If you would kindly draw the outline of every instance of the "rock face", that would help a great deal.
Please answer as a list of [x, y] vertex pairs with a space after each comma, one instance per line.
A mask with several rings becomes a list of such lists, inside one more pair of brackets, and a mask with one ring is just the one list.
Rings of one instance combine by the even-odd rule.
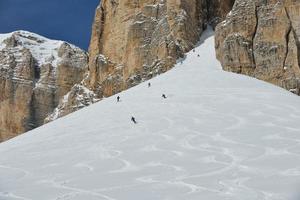
[[221, 62], [225, 70], [248, 75], [280, 86], [299, 95], [300, 83], [299, 53], [300, 25], [300, 2], [296, 0], [273, 0], [269, 1], [255, 0], [237, 0], [231, 13], [227, 16], [226, 20], [218, 25], [216, 29], [216, 45], [217, 57]]
[[[192, 49], [198, 41], [203, 30], [209, 22], [213, 22], [221, 20], [231, 8], [233, 1], [228, 0], [224, 1], [218, 0], [209, 1], [205, 0], [145, 0], [141, 1], [123, 0], [103, 0], [97, 9], [93, 26], [93, 32], [89, 51], [90, 55], [90, 60], [89, 64], [91, 72], [91, 76], [89, 85], [94, 89], [105, 86], [102, 96], [109, 96], [119, 91], [135, 85], [156, 75], [164, 72], [171, 68], [179, 57], [183, 56], [184, 53]], [[102, 70], [103, 63], [98, 57], [100, 53], [104, 55], [116, 65]], [[111, 74], [112, 71], [116, 76], [112, 78], [107, 73]], [[119, 83], [113, 86], [110, 82], [115, 83]]]
[[217, 26], [217, 24], [223, 21], [227, 15], [231, 10], [234, 4], [235, 0], [206, 0], [207, 10], [207, 19], [208, 23], [215, 27]]
[[83, 75], [88, 61], [88, 57], [86, 53], [73, 45], [60, 41], [54, 41], [35, 34], [23, 31], [19, 31], [8, 34], [0, 34], [0, 141], [6, 140], [19, 134], [43, 124], [46, 117], [51, 113], [58, 104], [60, 99], [72, 88], [74, 84], [78, 83], [83, 79]]
[[[89, 53], [90, 53], [90, 63], [89, 63], [91, 74], [89, 84], [93, 89], [102, 88], [98, 94], [101, 96], [109, 96], [113, 94], [135, 85], [156, 75], [166, 71], [175, 64], [177, 58], [183, 55], [183, 53], [191, 49], [196, 44], [206, 22], [205, 5], [200, 1], [193, 0], [185, 1], [161, 1], [145, 0], [141, 1], [123, 0], [116, 1], [103, 0], [97, 9], [93, 30]], [[104, 63], [99, 58], [100, 53], [104, 55], [112, 62], [108, 66], [104, 67]]]
[[[76, 108], [76, 104], [87, 105], [97, 100], [92, 100], [91, 95], [97, 99], [110, 96], [140, 83], [166, 71], [173, 67], [177, 59], [183, 56], [185, 52], [191, 50], [197, 43], [202, 32], [208, 24], [214, 25], [223, 19], [232, 7], [234, 0], [102, 0], [96, 11], [89, 51], [89, 70], [81, 85], [82, 88], [88, 89], [88, 93], [82, 92], [78, 93], [78, 86], [69, 93], [75, 98], [71, 98], [64, 97], [70, 101], [61, 102], [60, 108], [48, 118], [52, 120], [75, 110], [68, 110], [69, 107]], [[81, 99], [79, 102], [73, 99]], [[81, 101], [86, 98], [89, 101]]]

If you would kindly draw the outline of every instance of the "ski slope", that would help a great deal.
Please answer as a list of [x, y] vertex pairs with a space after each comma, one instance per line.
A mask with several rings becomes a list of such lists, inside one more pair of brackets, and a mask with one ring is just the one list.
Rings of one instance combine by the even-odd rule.
[[[7, 200], [300, 200], [300, 98], [280, 88], [245, 76], [224, 72], [214, 55], [214, 39], [211, 32], [206, 32], [195, 52], [188, 53], [185, 59], [170, 71], [150, 81], [152, 85], [149, 89], [146, 82], [120, 94], [121, 102], [116, 103], [116, 96], [112, 97], [4, 143], [0, 144], [0, 200]], [[131, 122], [131, 116], [135, 117], [138, 123], [136, 125]], [[163, 93], [167, 95], [167, 100], [160, 97]]]

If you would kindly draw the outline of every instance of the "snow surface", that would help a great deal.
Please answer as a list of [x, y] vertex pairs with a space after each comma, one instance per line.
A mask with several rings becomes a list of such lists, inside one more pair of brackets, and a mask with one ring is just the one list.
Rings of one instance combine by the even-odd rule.
[[[152, 80], [152, 87], [148, 88], [146, 82], [120, 94], [122, 102], [116, 103], [116, 95], [84, 109], [11, 140], [0, 144], [0, 200], [170, 200], [284, 200], [288, 199], [299, 200], [300, 184], [300, 98], [284, 90], [263, 82], [245, 76], [224, 72], [215, 58], [214, 49], [214, 40], [210, 33], [206, 33], [207, 39], [193, 52], [188, 53], [185, 60], [170, 71]], [[130, 120], [131, 116], [135, 116], [138, 122], [135, 126]], [[167, 95], [167, 99], [160, 98], [163, 92]]]
[[[29, 49], [32, 55], [36, 60], [39, 66], [47, 64], [52, 64], [53, 67], [57, 67], [57, 65], [61, 59], [58, 55], [58, 50], [64, 42], [59, 40], [52, 40], [37, 34], [26, 31], [20, 30], [21, 31], [16, 31], [11, 33], [1, 34], [0, 35], [0, 50], [4, 49], [7, 45], [3, 42], [7, 39], [13, 36], [14, 36], [18, 43], [18, 44], [15, 48], [19, 49], [20, 48], [24, 48]], [[78, 48], [73, 45], [69, 45], [73, 48]]]
[[[0, 34], [0, 43], [1, 43], [6, 39], [10, 37], [12, 37], [10, 36], [14, 33], [6, 33], [4, 34]], [[4, 47], [0, 46], [0, 49]]]

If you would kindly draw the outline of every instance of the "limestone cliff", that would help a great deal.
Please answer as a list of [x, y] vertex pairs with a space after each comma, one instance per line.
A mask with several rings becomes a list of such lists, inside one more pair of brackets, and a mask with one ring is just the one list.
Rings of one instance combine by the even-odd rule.
[[[214, 25], [223, 19], [232, 7], [234, 0], [102, 0], [96, 11], [95, 18], [92, 29], [92, 34], [89, 51], [89, 70], [86, 77], [82, 82], [81, 87], [86, 89], [78, 90], [78, 86], [74, 87], [69, 94], [74, 97], [67, 96], [61, 102], [58, 109], [47, 119], [52, 120], [58, 117], [62, 116], [73, 111], [77, 104], [82, 105], [88, 105], [96, 101], [91, 99], [92, 96], [98, 99], [112, 95], [124, 90], [164, 72], [173, 67], [177, 59], [193, 48], [197, 43], [202, 32], [208, 24]], [[87, 88], [89, 92], [84, 92]]]
[[9, 34], [0, 34], [0, 141], [6, 140], [19, 134], [43, 124], [46, 117], [51, 113], [58, 104], [60, 99], [72, 88], [74, 84], [78, 83], [82, 80], [88, 60], [88, 56], [85, 52], [74, 46], [64, 42], [51, 40], [35, 34], [23, 31], [19, 31]]
[[218, 25], [216, 29], [216, 45], [217, 57], [221, 62], [225, 70], [248, 75], [280, 86], [299, 95], [300, 83], [299, 53], [300, 25], [300, 1], [294, 0], [273, 0], [269, 1], [255, 0], [237, 0], [231, 13], [227, 16], [226, 20]]
[[[141, 1], [123, 0], [102, 0], [100, 5], [97, 9], [93, 26], [93, 30], [89, 52], [90, 54], [90, 59], [89, 63], [91, 74], [89, 85], [94, 90], [104, 85], [105, 89], [101, 91], [100, 95], [108, 96], [141, 82], [166, 71], [173, 66], [177, 59], [182, 56], [186, 52], [192, 49], [198, 41], [203, 30], [209, 22], [213, 22], [218, 21], [224, 17], [230, 9], [233, 3], [233, 0], [215, 0], [211, 1], [203, 0], [145, 0]], [[108, 71], [105, 70], [104, 75], [100, 71], [98, 57], [101, 53], [117, 65], [109, 68], [110, 72], [116, 68], [119, 79], [115, 80], [111, 80], [110, 76], [105, 75]], [[109, 82], [119, 83], [113, 86]]]

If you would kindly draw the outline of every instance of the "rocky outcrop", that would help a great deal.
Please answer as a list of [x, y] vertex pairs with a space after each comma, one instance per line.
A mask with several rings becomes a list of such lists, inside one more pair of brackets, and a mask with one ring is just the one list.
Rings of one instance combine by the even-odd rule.
[[[93, 92], [95, 97], [99, 99], [110, 96], [140, 83], [166, 71], [173, 67], [177, 59], [193, 48], [197, 43], [201, 34], [208, 24], [214, 25], [225, 17], [232, 7], [234, 0], [130, 0], [102, 0], [96, 11], [89, 51], [89, 70], [86, 77], [81, 86]], [[61, 101], [60, 108], [49, 118], [53, 120], [53, 116], [61, 116], [74, 110], [64, 109], [69, 107], [63, 106], [67, 103]], [[74, 89], [72, 92], [74, 98], [69, 100], [78, 99], [82, 94], [75, 95], [78, 90]], [[71, 103], [71, 107], [75, 107], [76, 103]], [[88, 100], [91, 95], [86, 95]]]
[[76, 83], [80, 83], [83, 77], [88, 60], [88, 56], [85, 52], [74, 46], [61, 41], [54, 41], [35, 34], [23, 31], [19, 31], [9, 34], [1, 34], [0, 37], [0, 141], [6, 140], [19, 134], [43, 124], [45, 119], [57, 106], [60, 100]]
[[90, 105], [99, 101], [101, 99], [98, 99], [96, 94], [92, 91], [85, 87], [84, 84], [75, 84], [71, 89], [65, 96], [61, 99], [59, 104], [51, 114], [47, 116], [45, 120], [43, 121], [46, 123], [53, 121], [68, 114], [76, 111], [82, 108]]
[[300, 2], [293, 0], [274, 0], [270, 1], [252, 0], [237, 0], [231, 13], [227, 16], [226, 20], [218, 25], [216, 29], [216, 45], [217, 57], [221, 62], [225, 70], [248, 75], [275, 84], [295, 93], [299, 95], [300, 83], [299, 52], [300, 26]]

